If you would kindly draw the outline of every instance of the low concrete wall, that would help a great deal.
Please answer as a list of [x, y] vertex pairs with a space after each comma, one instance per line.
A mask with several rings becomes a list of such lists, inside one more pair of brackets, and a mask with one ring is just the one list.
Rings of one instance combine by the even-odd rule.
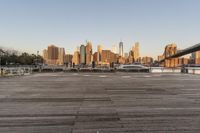
[[151, 73], [181, 73], [181, 68], [171, 68], [157, 67], [151, 67], [150, 70]]
[[31, 68], [19, 67], [12, 67], [14, 68], [10, 67], [12, 68], [3, 68], [3, 76], [15, 76], [28, 75], [32, 73], [32, 69]]
[[200, 68], [198, 67], [189, 67], [185, 68], [187, 71], [187, 73], [192, 74], [200, 74]]

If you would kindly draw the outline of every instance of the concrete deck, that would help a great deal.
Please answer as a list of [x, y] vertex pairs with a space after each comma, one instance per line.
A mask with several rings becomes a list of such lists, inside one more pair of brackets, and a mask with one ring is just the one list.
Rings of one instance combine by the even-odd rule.
[[0, 133], [98, 133], [132, 133], [136, 132], [161, 133], [200, 133], [200, 75], [168, 74], [151, 74], [145, 73], [143, 74], [133, 73], [50, 73], [41, 73], [27, 76], [0, 78]]

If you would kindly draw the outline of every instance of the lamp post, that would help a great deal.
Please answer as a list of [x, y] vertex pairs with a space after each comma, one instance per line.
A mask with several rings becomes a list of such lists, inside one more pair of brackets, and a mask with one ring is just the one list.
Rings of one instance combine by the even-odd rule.
[[6, 53], [1, 49], [0, 50], [0, 69], [1, 77], [3, 75], [3, 71], [1, 63], [2, 61], [2, 53]]

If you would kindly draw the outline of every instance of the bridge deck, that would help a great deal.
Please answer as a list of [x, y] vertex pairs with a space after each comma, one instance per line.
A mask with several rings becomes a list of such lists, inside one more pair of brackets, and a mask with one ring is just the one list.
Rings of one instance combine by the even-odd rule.
[[109, 73], [101, 73], [97, 74], [93, 73], [81, 73], [77, 74], [73, 73], [47, 73], [43, 74], [36, 74], [28, 76], [8, 78], [0, 78], [0, 133], [56, 133], [95, 133], [99, 130], [99, 133], [122, 133], [145, 132], [158, 133], [163, 132], [174, 133], [172, 132], [189, 133], [200, 132], [200, 79], [199, 75], [167, 74], [161, 74]]

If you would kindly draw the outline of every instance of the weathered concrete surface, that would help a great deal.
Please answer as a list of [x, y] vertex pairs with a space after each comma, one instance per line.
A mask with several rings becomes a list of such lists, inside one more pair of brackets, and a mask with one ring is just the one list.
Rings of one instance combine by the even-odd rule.
[[0, 133], [98, 133], [123, 133], [144, 132], [157, 133], [200, 133], [200, 75], [168, 74], [149, 74], [127, 73], [69, 73], [43, 73], [28, 76], [7, 78], [0, 78]]

